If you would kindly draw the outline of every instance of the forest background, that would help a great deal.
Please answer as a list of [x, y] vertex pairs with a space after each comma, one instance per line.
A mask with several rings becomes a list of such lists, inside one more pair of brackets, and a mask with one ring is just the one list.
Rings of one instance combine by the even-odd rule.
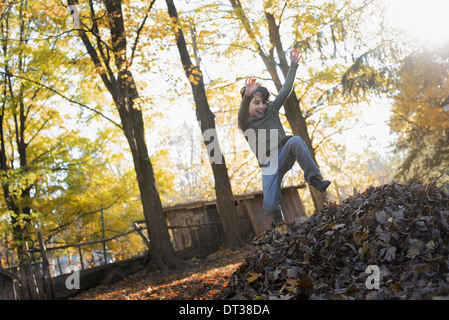
[[[217, 198], [222, 213], [227, 247], [241, 246], [239, 235], [232, 235], [232, 209], [227, 205], [231, 196], [261, 190], [261, 173], [256, 161], [237, 125], [237, 113], [240, 102], [240, 89], [247, 77], [255, 76], [276, 96], [288, 68], [288, 51], [293, 47], [303, 50], [292, 96], [280, 114], [287, 132], [303, 138], [331, 186], [325, 195], [318, 195], [308, 188], [298, 191], [309, 216], [329, 201], [340, 202], [353, 192], [396, 179], [403, 182], [416, 179], [426, 182], [433, 181], [447, 190], [449, 182], [449, 37], [444, 31], [446, 2], [435, 0], [425, 2], [394, 0], [208, 1], [124, 1], [72, 1], [2, 0], [0, 7], [0, 178], [2, 184], [0, 202], [0, 266], [7, 267], [21, 262], [25, 241], [30, 248], [37, 246], [36, 231], [42, 231], [47, 245], [52, 246], [102, 239], [100, 216], [103, 208], [106, 238], [128, 231], [133, 221], [145, 219], [159, 268], [172, 267], [181, 263], [172, 250], [162, 207], [191, 201]], [[138, 235], [132, 233], [127, 239], [108, 243], [109, 252], [120, 260], [144, 252], [144, 244]], [[211, 164], [208, 144], [216, 138], [225, 163], [221, 167]], [[283, 186], [305, 183], [298, 164], [284, 178]], [[208, 129], [217, 133], [212, 137], [204, 137]]]

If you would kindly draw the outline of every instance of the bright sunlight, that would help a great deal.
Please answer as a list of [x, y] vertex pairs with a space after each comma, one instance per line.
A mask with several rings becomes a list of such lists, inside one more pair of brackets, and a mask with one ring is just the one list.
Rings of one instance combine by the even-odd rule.
[[449, 11], [449, 0], [428, 0], [424, 1], [420, 0], [385, 0], [386, 4], [391, 11], [391, 19], [396, 26], [408, 32], [418, 40], [433, 46], [437, 46], [449, 41], [449, 34], [447, 31], [447, 14]]

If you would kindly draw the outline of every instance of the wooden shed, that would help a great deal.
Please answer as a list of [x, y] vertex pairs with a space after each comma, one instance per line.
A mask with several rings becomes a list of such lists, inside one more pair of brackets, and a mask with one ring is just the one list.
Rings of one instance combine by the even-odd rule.
[[16, 275], [4, 269], [0, 268], [0, 300], [16, 300], [16, 294], [14, 286], [14, 281], [18, 281], [19, 277]]
[[[167, 218], [172, 242], [175, 250], [181, 250], [204, 243], [218, 241], [223, 238], [223, 230], [220, 220], [216, 202], [215, 200], [208, 200], [204, 201], [198, 201], [180, 204], [163, 208]], [[237, 208], [238, 218], [236, 225], [242, 234], [246, 235], [250, 238], [266, 230], [269, 230], [271, 226], [271, 219], [263, 213], [262, 205], [263, 203], [263, 191], [234, 196], [235, 204]], [[283, 209], [285, 220], [292, 223], [297, 217], [302, 217], [306, 216], [303, 205], [298, 193], [298, 189], [306, 187], [304, 185], [299, 185], [282, 188], [282, 197], [280, 205]]]
[[[263, 213], [263, 191], [259, 191], [253, 193], [235, 196], [239, 210], [243, 213], [241, 214], [249, 217], [254, 233], [257, 235], [271, 228], [271, 219]], [[306, 215], [304, 207], [298, 193], [298, 189], [305, 188], [305, 185], [297, 185], [282, 188], [280, 205], [283, 212], [285, 221], [288, 223], [294, 222], [296, 218], [302, 217], [306, 217]]]
[[185, 203], [164, 208], [168, 221], [169, 230], [171, 235], [173, 245], [175, 250], [181, 250], [187, 248], [196, 246], [203, 243], [212, 242], [219, 240], [223, 238], [223, 229], [221, 225], [217, 208], [215, 201], [196, 201], [194, 202]]

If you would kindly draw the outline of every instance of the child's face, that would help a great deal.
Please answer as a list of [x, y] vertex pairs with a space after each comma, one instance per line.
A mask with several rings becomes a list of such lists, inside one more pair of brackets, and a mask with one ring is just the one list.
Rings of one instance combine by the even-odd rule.
[[264, 104], [259, 94], [254, 94], [254, 95], [250, 103], [249, 109], [249, 113], [251, 118], [259, 118], [263, 116], [267, 108], [267, 104]]

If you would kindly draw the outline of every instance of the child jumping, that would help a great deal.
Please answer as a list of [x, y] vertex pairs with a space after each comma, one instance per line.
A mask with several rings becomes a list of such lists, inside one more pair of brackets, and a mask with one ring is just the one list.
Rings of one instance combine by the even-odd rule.
[[293, 166], [296, 160], [304, 172], [305, 181], [321, 192], [325, 192], [331, 182], [327, 180], [323, 180], [320, 170], [311, 157], [305, 142], [299, 136], [287, 136], [284, 130], [279, 117], [279, 111], [282, 106], [292, 91], [299, 60], [301, 56], [299, 50], [292, 49], [290, 53], [291, 64], [284, 84], [274, 101], [269, 101], [269, 93], [267, 89], [259, 84], [254, 78], [247, 79], [241, 91], [242, 99], [238, 115], [238, 124], [256, 157], [262, 170], [263, 206], [264, 213], [270, 216], [272, 220], [272, 227], [277, 226], [285, 220], [279, 203], [281, 198], [281, 184], [284, 176]]

